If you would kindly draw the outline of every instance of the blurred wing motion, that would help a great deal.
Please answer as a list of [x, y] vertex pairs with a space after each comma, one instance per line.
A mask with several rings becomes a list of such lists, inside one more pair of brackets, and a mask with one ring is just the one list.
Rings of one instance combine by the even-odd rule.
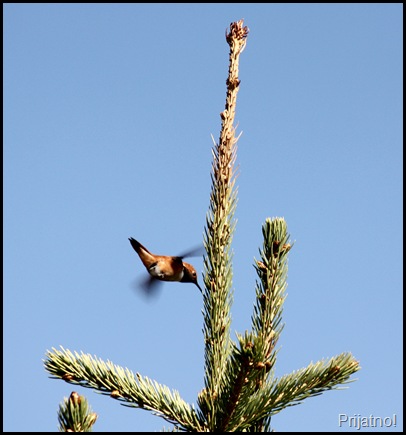
[[134, 292], [141, 293], [144, 298], [151, 299], [155, 297], [159, 294], [162, 287], [162, 281], [156, 279], [150, 275], [141, 279], [136, 279], [130, 284]]
[[183, 253], [180, 255], [177, 256], [182, 259], [184, 258], [199, 257], [203, 255], [205, 251], [203, 246], [201, 245], [200, 245], [196, 247]]

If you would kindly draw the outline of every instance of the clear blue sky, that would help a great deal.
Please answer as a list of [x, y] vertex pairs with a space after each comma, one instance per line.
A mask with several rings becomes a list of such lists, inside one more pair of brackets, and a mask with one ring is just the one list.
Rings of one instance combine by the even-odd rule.
[[[242, 18], [251, 31], [240, 64], [241, 84], [237, 107], [238, 132], [244, 131], [238, 144], [239, 190], [234, 241], [234, 294], [232, 333], [248, 330], [254, 301], [255, 272], [252, 265], [261, 244], [261, 225], [267, 217], [284, 216], [295, 245], [290, 254], [287, 295], [276, 372], [278, 376], [350, 350], [363, 366], [347, 389], [327, 393], [280, 412], [272, 421], [277, 431], [338, 431], [338, 414], [397, 418], [397, 430], [403, 430], [402, 255], [403, 4], [4, 4], [4, 34], [4, 431], [56, 431], [58, 404], [74, 390], [85, 395], [99, 417], [94, 431], [154, 431], [171, 425], [148, 412], [128, 408], [93, 391], [48, 378], [42, 363], [46, 350], [61, 345], [73, 351], [83, 351], [145, 375], [178, 391], [185, 400], [193, 404], [203, 385], [203, 334], [202, 297], [194, 285], [175, 283], [164, 284], [158, 298], [148, 302], [131, 288], [147, 273], [127, 240], [134, 237], [155, 253], [175, 255], [201, 242], [209, 203], [212, 135], [217, 139], [225, 97], [229, 50], [223, 34], [231, 22]], [[201, 284], [202, 258], [189, 260], [197, 267]]]

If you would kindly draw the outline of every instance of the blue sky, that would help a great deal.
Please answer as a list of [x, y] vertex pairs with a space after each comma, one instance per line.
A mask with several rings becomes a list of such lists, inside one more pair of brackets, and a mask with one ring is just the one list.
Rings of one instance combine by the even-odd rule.
[[[280, 412], [272, 421], [277, 431], [349, 431], [349, 425], [338, 426], [338, 415], [396, 417], [396, 426], [384, 430], [403, 430], [402, 242], [403, 4], [4, 4], [4, 16], [4, 137], [4, 229], [4, 431], [55, 431], [59, 403], [74, 390], [85, 395], [99, 417], [94, 431], [154, 431], [171, 425], [148, 412], [127, 408], [108, 398], [48, 377], [41, 363], [47, 349], [62, 346], [73, 351], [83, 351], [145, 375], [178, 391], [185, 400], [193, 404], [203, 385], [203, 323], [201, 294], [192, 284], [166, 283], [157, 298], [149, 302], [132, 289], [147, 273], [127, 240], [133, 236], [155, 253], [175, 255], [201, 242], [209, 203], [212, 135], [218, 138], [225, 98], [229, 50], [223, 34], [231, 22], [242, 18], [251, 31], [240, 64], [241, 84], [237, 106], [239, 168], [237, 222], [234, 238], [234, 302], [232, 308], [232, 336], [249, 328], [254, 301], [255, 272], [252, 265], [261, 244], [261, 226], [267, 217], [284, 216], [295, 245], [289, 256], [288, 285], [276, 372], [279, 376], [350, 350], [363, 366], [347, 389], [327, 393]], [[202, 258], [190, 259], [198, 271], [201, 284]]]

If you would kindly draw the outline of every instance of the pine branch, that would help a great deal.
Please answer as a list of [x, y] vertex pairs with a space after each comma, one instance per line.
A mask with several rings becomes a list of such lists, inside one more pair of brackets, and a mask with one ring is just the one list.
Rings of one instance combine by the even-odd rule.
[[256, 303], [252, 317], [252, 328], [257, 337], [255, 344], [260, 361], [265, 365], [266, 369], [256, 380], [258, 387], [262, 386], [272, 373], [276, 360], [276, 345], [283, 328], [282, 319], [283, 305], [286, 298], [285, 292], [287, 287], [288, 253], [291, 249], [290, 236], [287, 231], [287, 225], [283, 218], [267, 218], [262, 228], [263, 238], [263, 248], [260, 252], [262, 261], [256, 261], [255, 267], [260, 280], [256, 287]]
[[256, 295], [256, 304], [252, 318], [252, 326], [255, 333], [263, 337], [266, 347], [264, 350], [264, 359], [269, 358], [278, 340], [283, 328], [281, 323], [283, 304], [286, 298], [285, 293], [287, 286], [287, 255], [291, 247], [286, 223], [283, 218], [267, 218], [263, 226], [262, 230], [264, 238], [262, 251], [260, 249], [261, 261], [256, 262], [255, 268], [260, 279], [260, 283], [257, 282]]
[[58, 420], [60, 425], [59, 432], [91, 432], [93, 426], [97, 419], [97, 414], [92, 412], [85, 397], [83, 396], [79, 396], [76, 392], [72, 392], [69, 398], [64, 398], [64, 401], [59, 405]]
[[[281, 218], [267, 218], [262, 228], [263, 238], [263, 248], [260, 252], [262, 261], [256, 261], [255, 267], [260, 280], [256, 287], [256, 304], [252, 318], [252, 327], [258, 337], [256, 345], [260, 347], [259, 351], [262, 355], [262, 361], [266, 369], [258, 374], [256, 381], [258, 389], [264, 387], [267, 381], [273, 374], [273, 369], [276, 362], [277, 351], [275, 347], [283, 328], [282, 319], [283, 304], [286, 298], [285, 292], [287, 285], [287, 255], [291, 248], [286, 222]], [[263, 420], [259, 420], [250, 428], [258, 432], [267, 430], [270, 426], [271, 415], [267, 415]]]
[[[264, 386], [275, 363], [276, 359], [275, 346], [282, 329], [281, 321], [282, 309], [285, 296], [287, 269], [287, 253], [290, 249], [289, 238], [285, 221], [279, 218], [267, 219], [263, 226], [264, 246], [261, 252], [261, 261], [257, 261], [256, 268], [261, 281], [257, 286], [257, 305], [252, 316], [253, 332], [244, 336], [238, 335], [239, 347], [234, 346], [225, 374], [227, 386], [218, 402], [225, 404], [222, 408], [223, 415], [219, 422], [222, 431], [229, 431], [231, 426], [235, 429], [236, 422], [244, 412], [245, 405], [251, 396]], [[268, 425], [266, 421], [257, 421], [255, 430], [259, 431]]]
[[239, 345], [234, 345], [233, 350], [228, 362], [226, 374], [227, 386], [219, 402], [223, 404], [221, 408], [222, 412], [221, 418], [219, 418], [219, 425], [218, 430], [224, 432], [230, 431], [230, 426], [235, 430], [235, 422], [245, 405], [253, 394], [260, 388], [263, 376], [268, 371], [267, 367], [263, 362], [263, 358], [261, 350], [263, 346], [257, 344], [260, 339], [252, 333], [247, 332], [243, 335], [237, 334]]
[[62, 379], [72, 384], [95, 389], [103, 394], [107, 394], [120, 401], [123, 405], [151, 410], [171, 423], [180, 425], [184, 430], [193, 431], [201, 431], [202, 427], [198, 414], [193, 407], [182, 400], [178, 392], [138, 374], [134, 375], [129, 369], [118, 366], [109, 361], [105, 362], [88, 354], [72, 352], [63, 348], [61, 352], [53, 348], [53, 352], [48, 351], [44, 363], [46, 370], [56, 378]]
[[225, 109], [221, 114], [222, 123], [219, 142], [213, 149], [212, 186], [210, 198], [210, 207], [206, 220], [204, 243], [207, 254], [204, 259], [205, 276], [204, 309], [205, 363], [205, 389], [199, 396], [199, 406], [207, 420], [208, 427], [213, 429], [219, 425], [218, 419], [222, 412], [216, 404], [218, 397], [222, 395], [228, 383], [224, 375], [232, 344], [229, 335], [229, 330], [231, 322], [230, 310], [232, 302], [232, 283], [231, 242], [235, 224], [233, 217], [236, 205], [236, 195], [234, 167], [236, 155], [236, 144], [238, 139], [235, 135], [234, 121], [239, 83], [238, 74], [239, 56], [245, 47], [248, 28], [243, 26], [243, 20], [230, 24], [230, 30], [226, 35], [226, 40], [230, 47], [226, 102]]
[[257, 393], [253, 394], [245, 404], [244, 408], [240, 408], [240, 414], [235, 414], [233, 421], [234, 425], [230, 424], [227, 431], [243, 430], [247, 429], [256, 424], [263, 419], [276, 414], [286, 407], [297, 405], [302, 402], [305, 398], [319, 395], [326, 391], [334, 389], [343, 389], [338, 386], [355, 381], [349, 379], [351, 375], [358, 371], [360, 368], [359, 364], [350, 353], [343, 353], [324, 362], [324, 360], [309, 364], [309, 366], [266, 384], [263, 388], [259, 389]]

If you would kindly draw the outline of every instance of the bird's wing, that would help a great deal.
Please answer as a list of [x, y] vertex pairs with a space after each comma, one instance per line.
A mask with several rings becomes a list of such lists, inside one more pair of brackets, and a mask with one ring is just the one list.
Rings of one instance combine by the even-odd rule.
[[198, 246], [187, 251], [178, 256], [181, 259], [189, 257], [198, 257], [203, 255], [205, 251], [203, 246], [201, 245]]
[[156, 296], [159, 289], [161, 287], [162, 281], [159, 280], [155, 278], [150, 275], [148, 275], [148, 277], [141, 282], [138, 287], [144, 295], [145, 296], [149, 298]]

